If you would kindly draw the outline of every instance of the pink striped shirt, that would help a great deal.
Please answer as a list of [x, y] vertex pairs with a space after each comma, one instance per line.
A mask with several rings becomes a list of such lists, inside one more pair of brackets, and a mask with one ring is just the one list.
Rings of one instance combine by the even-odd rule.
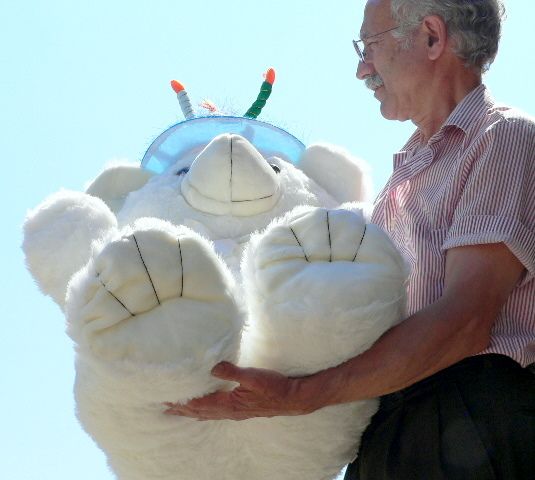
[[509, 297], [493, 327], [490, 346], [481, 353], [500, 353], [509, 356], [524, 366], [535, 361], [535, 122], [517, 110], [496, 104], [490, 96], [485, 86], [481, 85], [468, 94], [456, 107], [442, 127], [425, 145], [420, 147], [420, 133], [417, 129], [401, 151], [395, 154], [393, 172], [387, 184], [376, 200], [372, 221], [385, 229], [410, 263], [411, 269], [408, 285], [408, 315], [429, 305], [441, 297], [444, 285], [446, 251], [452, 247], [503, 242], [525, 267], [526, 273]]

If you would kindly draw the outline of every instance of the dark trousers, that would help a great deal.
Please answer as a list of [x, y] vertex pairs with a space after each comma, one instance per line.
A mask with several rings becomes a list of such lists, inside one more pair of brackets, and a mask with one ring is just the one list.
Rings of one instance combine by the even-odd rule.
[[357, 460], [348, 466], [344, 480], [485, 480], [489, 479], [518, 480], [535, 480], [535, 375], [503, 355], [481, 355], [466, 359], [401, 391], [382, 397], [380, 407], [363, 436]]

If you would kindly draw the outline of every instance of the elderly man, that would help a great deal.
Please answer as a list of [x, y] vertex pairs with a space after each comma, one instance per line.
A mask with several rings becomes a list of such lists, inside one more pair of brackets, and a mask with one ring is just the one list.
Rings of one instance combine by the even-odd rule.
[[354, 42], [360, 60], [356, 76], [372, 89], [385, 119], [411, 120], [418, 128], [401, 151], [394, 155], [394, 174], [376, 201], [372, 220], [387, 230], [413, 267], [408, 286], [408, 319], [385, 334], [371, 349], [339, 366], [304, 378], [287, 378], [275, 372], [219, 364], [213, 375], [241, 383], [233, 392], [219, 392], [182, 406], [172, 406], [167, 412], [206, 419], [305, 414], [328, 405], [381, 396], [381, 406], [364, 435], [357, 463], [349, 466], [346, 479], [532, 479], [535, 471], [535, 377], [524, 367], [535, 359], [535, 124], [516, 110], [495, 104], [482, 82], [482, 72], [492, 61], [497, 51], [502, 11], [499, 0], [368, 0], [359, 42]]

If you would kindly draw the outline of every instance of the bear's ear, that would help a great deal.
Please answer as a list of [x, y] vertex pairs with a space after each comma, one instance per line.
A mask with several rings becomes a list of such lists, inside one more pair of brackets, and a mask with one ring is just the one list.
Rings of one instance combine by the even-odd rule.
[[89, 185], [86, 189], [86, 193], [99, 198], [104, 201], [111, 210], [116, 214], [121, 208], [127, 195], [131, 192], [140, 189], [154, 174], [151, 172], [134, 165], [117, 165], [108, 168], [98, 175]]
[[298, 166], [302, 171], [324, 189], [339, 202], [368, 202], [372, 200], [372, 185], [368, 166], [363, 161], [356, 158], [342, 148], [326, 144], [313, 144], [304, 151], [299, 161]]

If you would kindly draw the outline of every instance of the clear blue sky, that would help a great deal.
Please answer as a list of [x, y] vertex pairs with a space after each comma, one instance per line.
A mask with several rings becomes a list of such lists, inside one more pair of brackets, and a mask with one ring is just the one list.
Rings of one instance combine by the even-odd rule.
[[[414, 127], [409, 123], [388, 122], [379, 115], [377, 101], [355, 78], [356, 59], [350, 40], [358, 36], [364, 0], [275, 0], [179, 1], [30, 0], [1, 3], [0, 58], [0, 137], [4, 168], [0, 183], [5, 224], [0, 239], [4, 272], [1, 291], [4, 312], [0, 340], [1, 371], [0, 384], [0, 468], [3, 478], [31, 480], [111, 480], [103, 456], [76, 423], [72, 395], [73, 349], [65, 334], [62, 314], [52, 301], [40, 295], [23, 265], [20, 228], [26, 211], [59, 188], [80, 189], [112, 158], [140, 159], [153, 137], [182, 117], [168, 82], [174, 77], [185, 83], [195, 104], [206, 97], [244, 113], [258, 93], [263, 70], [273, 65], [279, 74], [270, 100], [260, 118], [284, 126], [307, 143], [322, 140], [343, 145], [371, 164], [377, 189], [385, 182], [391, 167], [391, 153], [402, 145]], [[485, 80], [497, 98], [535, 115], [533, 43], [526, 40], [533, 29], [535, 3], [527, 0], [509, 0], [501, 52]]]

